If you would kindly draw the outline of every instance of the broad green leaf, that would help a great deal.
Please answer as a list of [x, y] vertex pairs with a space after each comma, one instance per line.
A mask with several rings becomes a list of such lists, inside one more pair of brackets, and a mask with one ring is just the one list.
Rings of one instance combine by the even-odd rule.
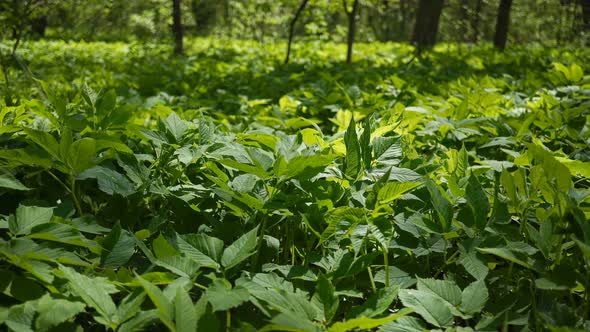
[[117, 317], [119, 323], [124, 322], [131, 319], [141, 313], [141, 306], [143, 303], [146, 296], [145, 291], [141, 288], [137, 288], [123, 299], [117, 309]]
[[378, 200], [381, 204], [385, 204], [395, 200], [399, 198], [411, 190], [421, 185], [423, 183], [415, 182], [389, 182], [384, 185], [378, 192]]
[[423, 332], [427, 330], [426, 324], [421, 320], [417, 318], [410, 316], [406, 316], [398, 319], [399, 320], [382, 325], [378, 330], [378, 332]]
[[117, 331], [120, 332], [132, 332], [144, 330], [144, 327], [150, 324], [158, 319], [158, 310], [153, 310], [141, 311], [131, 319], [122, 324]]
[[5, 174], [0, 174], [0, 188], [5, 188], [9, 189], [23, 191], [27, 191], [31, 189], [25, 186], [18, 180], [13, 176], [7, 173]]
[[213, 259], [214, 261], [219, 262], [221, 259], [223, 252], [224, 245], [223, 241], [217, 238], [210, 236], [206, 234], [187, 234], [180, 236], [184, 241], [200, 251]]
[[172, 112], [163, 122], [168, 130], [174, 137], [177, 142], [182, 138], [188, 129], [188, 126], [176, 113]]
[[67, 164], [72, 171], [75, 175], [79, 174], [88, 169], [96, 165], [97, 149], [96, 140], [91, 138], [83, 138], [76, 141], [71, 144], [68, 155]]
[[320, 274], [317, 281], [315, 290], [318, 297], [323, 307], [324, 318], [326, 322], [330, 322], [335, 315], [338, 309], [339, 305], [339, 300], [337, 295], [335, 295], [335, 289], [330, 280], [325, 277], [327, 276]]
[[359, 318], [363, 316], [368, 317], [374, 317], [379, 315], [386, 311], [397, 297], [400, 288], [396, 284], [396, 286], [387, 287], [378, 289], [376, 293], [372, 294], [367, 300], [367, 301], [360, 306], [351, 308], [353, 309], [350, 312], [351, 317], [355, 317]]
[[363, 132], [360, 138], [360, 144], [362, 155], [362, 159], [364, 163], [364, 166], [367, 170], [371, 168], [372, 156], [372, 146], [370, 145], [371, 133], [372, 129], [371, 128], [371, 115], [365, 119]]
[[212, 306], [214, 311], [222, 311], [231, 309], [240, 305], [248, 300], [250, 296], [247, 289], [238, 286], [232, 289], [229, 283], [225, 280], [217, 279], [212, 284], [207, 290], [204, 295]]
[[13, 234], [17, 235], [21, 235], [28, 234], [31, 230], [34, 227], [45, 223], [49, 223], [53, 215], [53, 208], [19, 205], [18, 209], [17, 207], [15, 218], [9, 219], [9, 229]]
[[426, 184], [432, 200], [432, 203], [436, 211], [439, 216], [442, 223], [442, 228], [444, 232], [448, 231], [452, 222], [453, 216], [453, 208], [451, 203], [445, 196], [441, 190], [442, 189], [431, 180], [428, 180]]
[[529, 264], [524, 255], [519, 255], [507, 248], [501, 247], [497, 248], [477, 248], [478, 251], [484, 254], [489, 254], [494, 255], [509, 261], [520, 265], [524, 267], [530, 269], [534, 268]]
[[461, 302], [461, 289], [452, 281], [443, 280], [439, 280], [428, 278], [427, 279], [417, 278], [417, 289], [420, 291], [427, 292], [431, 293], [440, 297], [454, 306], [458, 306]]
[[111, 284], [107, 282], [104, 278], [91, 278], [78, 273], [71, 268], [61, 265], [60, 264], [59, 269], [63, 275], [68, 281], [69, 286], [75, 294], [82, 298], [87, 305], [93, 308], [101, 315], [104, 320], [114, 323], [113, 319], [115, 319], [116, 307], [110, 295], [119, 291]]
[[460, 307], [462, 312], [469, 314], [474, 314], [480, 312], [484, 307], [488, 299], [488, 290], [484, 281], [483, 280], [479, 280], [472, 283], [463, 290], [461, 298], [461, 303]]
[[222, 255], [221, 259], [221, 263], [226, 270], [227, 270], [237, 265], [246, 259], [253, 254], [256, 248], [257, 244], [258, 236], [257, 238], [258, 226], [242, 236], [225, 249]]
[[192, 332], [196, 331], [197, 327], [197, 320], [196, 311], [193, 304], [189, 294], [183, 287], [178, 287], [174, 303], [175, 321], [176, 327], [176, 331], [181, 332]]
[[181, 237], [177, 235], [176, 242], [177, 246], [180, 253], [186, 257], [192, 260], [201, 266], [213, 268], [215, 269], [219, 267], [219, 264], [214, 260], [187, 242]]
[[471, 208], [475, 219], [475, 226], [479, 231], [483, 231], [483, 230], [487, 224], [487, 218], [490, 208], [489, 202], [486, 194], [476, 177], [472, 174], [468, 179], [468, 183], [466, 187], [466, 197], [467, 202]]
[[343, 332], [347, 331], [360, 329], [361, 330], [370, 330], [385, 324], [392, 322], [413, 312], [413, 310], [407, 308], [403, 308], [398, 312], [382, 318], [374, 318], [362, 317], [356, 318], [342, 322], [338, 322], [332, 325], [328, 330], [330, 332]]
[[55, 299], [47, 294], [38, 300], [37, 307], [38, 316], [35, 322], [36, 328], [39, 331], [48, 331], [53, 327], [72, 318], [85, 309], [85, 304], [80, 302], [61, 299]]
[[200, 265], [194, 261], [186, 257], [176, 255], [174, 256], [170, 256], [162, 257], [154, 261], [154, 265], [155, 264], [169, 270], [174, 273], [180, 276], [188, 278], [194, 277], [200, 268]]
[[195, 316], [197, 320], [197, 327], [196, 331], [199, 332], [220, 331], [220, 325], [216, 315], [213, 311], [212, 306], [207, 300], [205, 296], [201, 296], [195, 305]]
[[399, 297], [404, 305], [412, 309], [419, 314], [429, 323], [439, 327], [446, 327], [451, 325], [453, 321], [453, 315], [445, 301], [438, 296], [429, 292], [416, 290], [400, 290]]
[[136, 278], [144, 289], [148, 296], [151, 300], [158, 311], [158, 315], [161, 320], [171, 331], [175, 331], [175, 326], [172, 320], [174, 316], [174, 308], [173, 303], [171, 303], [161, 290], [156, 286], [138, 275], [136, 275]]
[[334, 157], [331, 155], [314, 155], [312, 156], [297, 156], [293, 158], [287, 163], [286, 168], [282, 173], [279, 173], [280, 176], [285, 175], [286, 179], [295, 178], [302, 180], [306, 180], [311, 178], [315, 176], [319, 173], [325, 170], [326, 166], [327, 166], [333, 161]]
[[117, 268], [125, 264], [135, 252], [135, 238], [127, 231], [122, 229], [118, 223], [112, 229], [102, 243], [103, 249], [101, 256], [101, 264], [105, 267]]
[[356, 179], [361, 170], [362, 166], [361, 147], [357, 135], [355, 122], [353, 117], [351, 120], [344, 136], [344, 139], [346, 148], [345, 169], [345, 173], [348, 178]]
[[29, 301], [23, 304], [15, 305], [9, 308], [7, 314], [6, 320], [4, 322], [9, 329], [13, 331], [24, 332], [33, 332], [33, 322], [35, 315], [35, 307], [33, 303]]
[[88, 179], [96, 179], [98, 182], [98, 186], [100, 190], [110, 195], [117, 194], [126, 197], [134, 193], [135, 192], [133, 184], [123, 175], [115, 171], [105, 167], [99, 166], [95, 166], [78, 175], [77, 179], [81, 180]]
[[26, 132], [28, 138], [32, 140], [35, 143], [40, 146], [54, 158], [61, 161], [59, 150], [59, 145], [56, 139], [49, 133], [32, 129], [25, 128], [27, 129], [23, 130]]
[[260, 330], [260, 332], [269, 331], [275, 331], [312, 332], [317, 332], [321, 331], [320, 327], [312, 322], [312, 321], [303, 317], [298, 316], [294, 313], [290, 312], [282, 312], [275, 316], [271, 319], [271, 323]]

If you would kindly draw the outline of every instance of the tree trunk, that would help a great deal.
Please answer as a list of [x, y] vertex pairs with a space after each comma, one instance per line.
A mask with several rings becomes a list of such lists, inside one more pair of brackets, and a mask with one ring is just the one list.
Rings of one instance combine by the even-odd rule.
[[467, 38], [469, 31], [469, 22], [471, 22], [469, 14], [469, 0], [462, 0], [461, 3], [459, 11], [460, 21], [461, 19], [462, 36], [460, 37], [460, 41], [467, 42]]
[[183, 30], [181, 12], [181, 0], [173, 0], [173, 31], [175, 43], [174, 54], [179, 55], [183, 54]]
[[349, 12], [347, 5], [347, 0], [343, 0], [344, 8], [346, 14], [348, 18], [348, 23], [347, 46], [347, 54], [346, 63], [351, 65], [352, 61], [353, 47], [356, 28], [356, 17], [358, 10], [359, 4], [359, 0], [354, 0], [351, 10]]
[[504, 50], [506, 46], [509, 28], [510, 17], [510, 13], [512, 2], [512, 0], [501, 0], [500, 3], [497, 14], [496, 27], [494, 39], [494, 45], [497, 49]]
[[288, 40], [287, 51], [285, 60], [285, 64], [288, 64], [290, 59], [291, 47], [294, 34], [294, 32], [295, 26], [302, 12], [305, 8], [309, 1], [310, 0], [303, 0], [300, 4], [295, 13], [295, 14], [290, 23], [289, 30]]
[[590, 32], [590, 0], [580, 0], [582, 9], [583, 31], [587, 33]]
[[400, 34], [402, 38], [404, 41], [408, 38], [406, 30], [407, 24], [407, 19], [408, 15], [407, 10], [408, 6], [407, 5], [407, 0], [401, 0], [399, 1], [400, 21]]
[[483, 2], [482, 0], [477, 0], [475, 10], [475, 14], [474, 18], [472, 22], [472, 31], [473, 29], [472, 42], [476, 44], [479, 38], [479, 29], [481, 18], [481, 14], [482, 10]]
[[412, 43], [417, 47], [418, 51], [435, 46], [436, 40], [440, 18], [444, 4], [444, 0], [419, 0], [417, 14], [412, 39]]

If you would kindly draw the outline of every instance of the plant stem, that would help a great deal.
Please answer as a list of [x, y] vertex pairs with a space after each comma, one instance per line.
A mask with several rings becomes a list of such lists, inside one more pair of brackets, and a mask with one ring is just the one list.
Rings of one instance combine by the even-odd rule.
[[262, 248], [262, 245], [266, 229], [267, 219], [265, 214], [262, 221], [262, 224], [259, 236], [258, 241], [257, 249], [253, 260], [253, 267], [256, 272], [259, 268], [259, 260]]
[[229, 332], [231, 327], [231, 311], [229, 308], [226, 312], [226, 332]]
[[81, 206], [76, 193], [75, 178], [72, 176], [70, 180], [71, 185], [70, 190], [71, 195], [75, 205], [77, 211], [79, 216], [82, 216], [83, 214]]
[[388, 287], [389, 287], [390, 283], [390, 275], [389, 268], [388, 253], [387, 249], [383, 246], [382, 246], [384, 262], [385, 272], [385, 286]]

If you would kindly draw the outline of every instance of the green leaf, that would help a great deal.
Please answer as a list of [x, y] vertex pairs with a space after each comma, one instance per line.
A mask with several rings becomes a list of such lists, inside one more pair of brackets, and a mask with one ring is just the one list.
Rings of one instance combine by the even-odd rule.
[[221, 259], [221, 263], [226, 270], [227, 270], [237, 265], [246, 259], [253, 254], [256, 248], [257, 244], [258, 236], [257, 238], [258, 227], [257, 227], [242, 236], [225, 249], [222, 255]]
[[453, 315], [445, 301], [438, 296], [430, 292], [415, 290], [400, 290], [399, 297], [404, 305], [414, 310], [424, 318], [429, 323], [439, 327], [446, 327], [451, 325], [453, 321]]
[[163, 122], [170, 133], [173, 135], [177, 142], [182, 138], [188, 129], [188, 125], [175, 113], [173, 111]]
[[411, 190], [423, 184], [419, 182], [389, 182], [384, 185], [379, 191], [377, 196], [378, 200], [381, 204], [385, 204], [395, 200], [399, 198]]
[[8, 309], [7, 318], [4, 322], [7, 326], [7, 327], [13, 331], [24, 332], [33, 332], [33, 322], [35, 315], [35, 308], [33, 302], [26, 302], [26, 303], [18, 305], [13, 306]]
[[339, 300], [337, 295], [335, 295], [335, 289], [330, 280], [326, 278], [325, 274], [320, 274], [317, 281], [315, 290], [318, 297], [320, 301], [323, 306], [323, 310], [324, 316], [326, 322], [330, 322], [335, 315], [338, 309], [339, 305]]
[[220, 325], [216, 315], [213, 311], [212, 306], [207, 300], [205, 296], [201, 296], [195, 305], [195, 316], [197, 319], [197, 329], [196, 331], [200, 332], [219, 331], [220, 329], [219, 325]]
[[49, 223], [53, 215], [53, 208], [19, 205], [18, 209], [17, 207], [15, 218], [9, 219], [9, 229], [13, 234], [17, 235], [21, 235], [28, 234], [31, 230], [34, 227], [45, 223]]
[[381, 318], [374, 318], [362, 317], [349, 320], [342, 322], [338, 322], [332, 325], [328, 330], [330, 332], [343, 332], [351, 330], [370, 330], [385, 324], [392, 322], [413, 312], [414, 311], [410, 309], [405, 308], [394, 314]]
[[80, 302], [52, 298], [48, 293], [38, 300], [37, 307], [38, 316], [35, 323], [38, 331], [49, 331], [51, 328], [72, 318], [85, 309], [85, 304]]
[[451, 305], [456, 306], [461, 303], [461, 289], [452, 281], [442, 280], [438, 280], [429, 278], [427, 279], [417, 278], [417, 288], [419, 291], [428, 292], [432, 294], [436, 295], [440, 297], [451, 304]]
[[477, 248], [478, 251], [484, 254], [489, 254], [497, 256], [504, 259], [522, 266], [529, 269], [533, 269], [533, 267], [529, 264], [524, 255], [515, 253], [507, 248], [498, 247], [500, 248]]
[[67, 164], [73, 172], [74, 174], [78, 174], [89, 168], [90, 168], [96, 165], [95, 158], [97, 157], [97, 153], [96, 140], [91, 138], [84, 138], [79, 140], [72, 143], [70, 147], [68, 155]]
[[132, 292], [128, 294], [121, 302], [117, 309], [117, 315], [119, 323], [124, 322], [133, 318], [137, 316], [145, 299], [146, 295], [142, 288], [137, 288]]
[[311, 156], [297, 156], [289, 160], [285, 169], [278, 175], [280, 176], [284, 175], [287, 179], [294, 178], [301, 180], [307, 180], [315, 176], [325, 170], [326, 166], [330, 165], [334, 158], [332, 155], [313, 155]]
[[125, 264], [135, 252], [135, 240], [132, 234], [125, 230], [122, 230], [119, 224], [116, 224], [102, 243], [103, 249], [101, 256], [101, 264], [105, 267], [117, 268]]
[[427, 330], [426, 324], [421, 320], [417, 318], [409, 316], [405, 316], [393, 322], [382, 325], [377, 332], [422, 332]]
[[135, 192], [133, 184], [124, 176], [121, 174], [108, 168], [100, 166], [95, 166], [78, 175], [77, 179], [81, 180], [88, 179], [97, 179], [99, 189], [104, 192], [110, 195], [117, 194], [126, 197], [134, 193]]
[[207, 267], [213, 268], [215, 269], [219, 267], [219, 264], [214, 260], [187, 242], [181, 237], [177, 235], [176, 243], [181, 254], [197, 263], [202, 266]]
[[487, 224], [487, 217], [490, 210], [490, 205], [486, 194], [476, 177], [472, 174], [468, 179], [468, 183], [466, 187], [466, 199], [468, 204], [471, 208], [475, 219], [475, 225], [478, 230], [481, 231], [484, 229]]
[[311, 320], [301, 317], [296, 314], [292, 312], [282, 312], [277, 315], [273, 317], [271, 321], [273, 323], [264, 327], [260, 332], [269, 331], [276, 331], [313, 332], [317, 332], [321, 331], [318, 325], [314, 324]]
[[18, 180], [13, 176], [11, 174], [5, 173], [7, 174], [0, 174], [0, 188], [5, 188], [9, 189], [23, 191], [27, 191], [31, 189], [25, 186]]
[[182, 239], [195, 248], [213, 259], [214, 261], [219, 262], [221, 259], [223, 252], [224, 245], [223, 241], [217, 238], [210, 236], [206, 234], [187, 234], [180, 236]]
[[399, 286], [395, 286], [382, 288], [378, 289], [375, 293], [371, 295], [367, 301], [360, 306], [351, 308], [353, 309], [350, 312], [351, 317], [355, 317], [359, 318], [363, 316], [368, 317], [374, 317], [379, 315], [386, 311], [390, 306], [392, 302], [396, 299], [399, 291]]
[[372, 131], [371, 126], [371, 116], [368, 116], [364, 122], [364, 129], [362, 134], [360, 138], [360, 143], [362, 155], [362, 161], [363, 159], [365, 169], [370, 169], [372, 160], [372, 146], [370, 145], [371, 131]]
[[232, 289], [228, 281], [219, 279], [213, 281], [212, 285], [207, 290], [204, 295], [212, 306], [214, 311], [224, 311], [238, 306], [248, 300], [250, 296], [248, 290], [242, 287], [238, 286]]
[[356, 132], [356, 128], [354, 118], [351, 118], [351, 120], [347, 130], [344, 136], [344, 140], [346, 148], [345, 171], [346, 176], [353, 179], [356, 179], [361, 170], [362, 166], [361, 159], [361, 149], [360, 144], [358, 140]]
[[177, 290], [174, 306], [175, 315], [176, 331], [181, 332], [192, 332], [196, 331], [197, 327], [197, 320], [196, 311], [193, 304], [191, 299], [187, 291], [182, 287], [178, 287]]
[[59, 269], [63, 275], [68, 281], [69, 286], [75, 294], [79, 296], [89, 306], [93, 308], [108, 322], [112, 322], [115, 317], [116, 309], [115, 304], [109, 294], [118, 292], [114, 285], [107, 282], [105, 278], [91, 278], [78, 273], [71, 268], [61, 265], [60, 264]]
[[432, 203], [436, 211], [440, 218], [442, 225], [443, 232], [448, 231], [452, 222], [453, 216], [453, 207], [451, 203], [445, 196], [438, 185], [435, 184], [432, 180], [428, 180], [426, 184], [431, 197]]
[[130, 332], [141, 331], [146, 325], [150, 324], [158, 319], [158, 311], [154, 309], [155, 310], [141, 311], [131, 319], [122, 324], [116, 332]]
[[59, 145], [56, 139], [49, 133], [32, 129], [26, 128], [24, 130], [26, 133], [28, 138], [41, 147], [54, 158], [61, 161], [59, 150]]
[[479, 280], [472, 283], [463, 290], [461, 297], [461, 306], [460, 304], [461, 311], [467, 314], [474, 314], [480, 312], [484, 307], [488, 299], [488, 290], [484, 281], [483, 280]]
[[136, 274], [136, 278], [144, 289], [148, 296], [156, 307], [158, 311], [158, 315], [161, 320], [171, 331], [175, 331], [175, 326], [171, 319], [174, 317], [174, 307], [173, 305], [159, 288], [148, 281], [144, 279], [140, 276]]

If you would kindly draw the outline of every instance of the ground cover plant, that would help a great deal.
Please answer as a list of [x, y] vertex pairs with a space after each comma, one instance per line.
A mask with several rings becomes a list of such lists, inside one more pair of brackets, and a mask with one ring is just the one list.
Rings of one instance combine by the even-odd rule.
[[442, 44], [418, 56], [408, 44], [356, 44], [354, 66], [344, 65], [345, 45], [313, 42], [294, 44], [291, 64], [283, 65], [284, 45], [204, 38], [187, 42], [186, 57], [170, 57], [171, 46], [138, 43], [24, 42], [0, 102], [0, 324], [10, 331], [362, 331], [504, 331], [525, 330], [582, 331], [590, 329], [590, 85], [588, 50], [523, 46], [500, 53], [487, 46]]

